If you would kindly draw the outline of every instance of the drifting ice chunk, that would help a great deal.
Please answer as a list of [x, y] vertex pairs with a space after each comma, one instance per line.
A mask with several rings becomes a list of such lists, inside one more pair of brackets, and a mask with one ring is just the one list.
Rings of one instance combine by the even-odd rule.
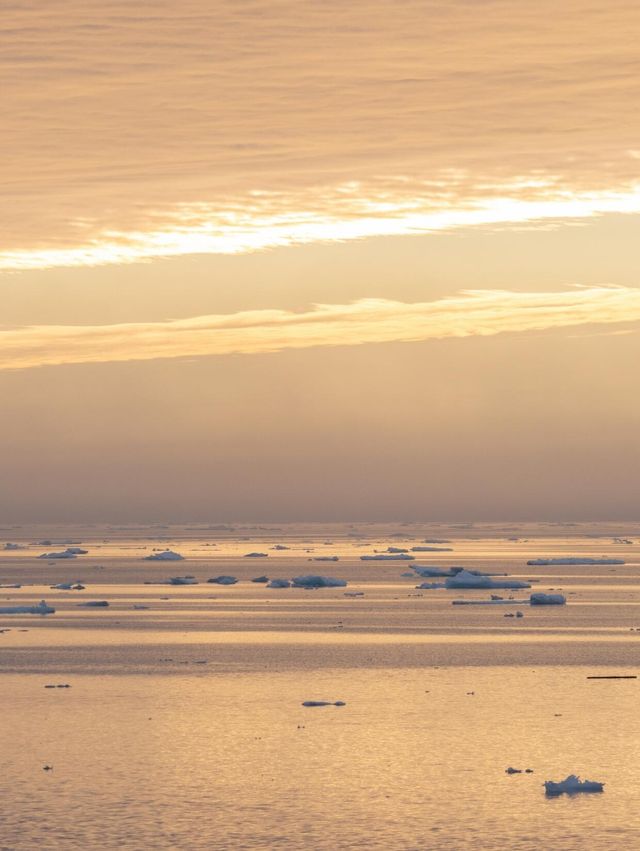
[[494, 580], [487, 576], [473, 574], [463, 569], [454, 576], [450, 577], [445, 580], [445, 587], [449, 589], [522, 589], [531, 587], [529, 583], [516, 580]]
[[173, 585], [194, 585], [199, 583], [196, 578], [192, 576], [179, 576], [177, 577], [172, 577], [168, 580], [168, 584]]
[[530, 605], [562, 605], [566, 604], [566, 598], [561, 594], [547, 594], [540, 592], [535, 593], [530, 595]]
[[544, 558], [534, 559], [527, 561], [527, 565], [543, 566], [556, 565], [624, 565], [625, 561], [621, 559], [609, 558], [569, 557], [571, 558]]
[[288, 579], [280, 579], [276, 578], [269, 581], [266, 587], [269, 588], [289, 588], [291, 584]]
[[415, 557], [406, 553], [400, 553], [398, 554], [387, 554], [365, 555], [360, 557], [361, 560], [370, 561], [384, 561], [407, 560], [414, 560]]
[[231, 585], [235, 584], [239, 581], [236, 577], [228, 575], [221, 575], [221, 576], [210, 578], [207, 582], [211, 583], [223, 585]]
[[260, 576], [252, 579], [251, 578], [251, 582], [256, 583], [260, 583], [265, 584], [269, 582], [269, 578], [266, 576]]
[[547, 781], [544, 784], [546, 795], [558, 795], [564, 793], [572, 794], [579, 792], [603, 792], [604, 783], [587, 780], [581, 781], [580, 778], [574, 775], [570, 775], [564, 780], [559, 782]]
[[0, 607], [0, 614], [32, 614], [45, 615], [55, 613], [55, 609], [47, 605], [45, 601], [41, 599], [40, 604], [29, 606]]
[[318, 588], [327, 587], [346, 587], [348, 583], [344, 580], [316, 575], [297, 576], [292, 580], [294, 587]]
[[165, 551], [154, 553], [145, 557], [144, 556], [145, 560], [162, 561], [175, 561], [182, 560], [185, 558], [178, 553], [170, 550], [165, 550]]
[[46, 553], [38, 556], [38, 558], [51, 560], [56, 559], [69, 559], [76, 558], [77, 554], [68, 550], [64, 550], [66, 551], [58, 552]]

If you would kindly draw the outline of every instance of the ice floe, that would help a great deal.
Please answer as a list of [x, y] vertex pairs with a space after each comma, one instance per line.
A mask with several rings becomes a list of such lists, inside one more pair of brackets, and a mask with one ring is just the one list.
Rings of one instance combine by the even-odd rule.
[[271, 579], [268, 583], [266, 587], [271, 588], [289, 588], [291, 584], [289, 580], [285, 579], [275, 578], [276, 579]]
[[292, 582], [295, 587], [317, 588], [328, 587], [346, 587], [347, 583], [345, 580], [317, 575], [306, 575], [293, 578]]
[[449, 589], [522, 589], [531, 587], [529, 583], [518, 580], [495, 580], [488, 576], [484, 575], [478, 575], [465, 570], [461, 570], [453, 576], [449, 577], [445, 580], [445, 587]]
[[361, 560], [366, 561], [385, 561], [408, 560], [414, 560], [416, 557], [406, 553], [399, 553], [397, 554], [385, 554], [365, 555], [360, 557]]
[[150, 554], [150, 555], [144, 557], [145, 560], [162, 561], [175, 561], [184, 560], [184, 556], [178, 553], [171, 550], [163, 550], [165, 551]]
[[207, 580], [209, 584], [210, 583], [222, 585], [232, 585], [237, 583], [239, 581], [236, 577], [229, 575], [219, 575], [221, 576], [214, 577]]
[[174, 585], [193, 585], [198, 584], [198, 580], [194, 576], [189, 575], [185, 576], [181, 576], [171, 577], [167, 580], [167, 584]]
[[62, 559], [72, 559], [77, 558], [77, 553], [67, 549], [67, 550], [58, 552], [54, 552], [41, 554], [38, 558], [51, 560]]
[[564, 595], [560, 594], [548, 594], [541, 592], [537, 592], [530, 595], [530, 605], [566, 605], [566, 599]]
[[42, 599], [39, 604], [33, 605], [12, 606], [6, 607], [0, 607], [0, 614], [30, 614], [45, 615], [55, 613], [55, 609], [51, 607]]
[[601, 782], [587, 780], [581, 781], [579, 777], [575, 775], [569, 775], [565, 780], [557, 782], [553, 781], [545, 781], [544, 786], [546, 795], [557, 795], [565, 793], [572, 794], [580, 792], [602, 792], [605, 784]]

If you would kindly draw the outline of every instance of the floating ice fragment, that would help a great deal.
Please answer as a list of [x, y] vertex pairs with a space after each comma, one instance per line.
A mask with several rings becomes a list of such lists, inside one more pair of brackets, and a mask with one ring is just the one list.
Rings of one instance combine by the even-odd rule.
[[266, 587], [271, 588], [289, 588], [291, 584], [288, 579], [284, 579], [274, 578], [276, 579], [271, 579], [268, 583]]
[[193, 585], [198, 584], [198, 580], [194, 577], [190, 575], [185, 576], [170, 577], [167, 584], [174, 585]]
[[38, 558], [51, 560], [56, 559], [73, 559], [77, 557], [76, 553], [69, 550], [64, 550], [66, 551], [47, 553], [41, 554]]
[[406, 553], [399, 553], [397, 554], [387, 554], [365, 555], [360, 557], [361, 560], [368, 561], [385, 561], [408, 560], [414, 560], [415, 557]]
[[465, 570], [463, 570], [450, 577], [445, 580], [445, 587], [451, 589], [522, 589], [531, 587], [529, 583], [516, 580], [493, 580], [489, 576], [477, 575]]
[[145, 560], [162, 561], [175, 561], [182, 560], [185, 558], [178, 553], [170, 550], [165, 550], [165, 551], [154, 553], [144, 557]]
[[231, 585], [235, 584], [239, 581], [236, 577], [228, 575], [219, 575], [221, 576], [214, 577], [207, 580], [209, 584], [210, 583], [222, 585]]
[[604, 783], [587, 780], [581, 781], [579, 777], [575, 775], [569, 775], [565, 780], [557, 782], [547, 780], [544, 784], [546, 795], [558, 795], [564, 793], [573, 794], [579, 792], [603, 792]]
[[347, 584], [346, 580], [316, 575], [297, 576], [292, 580], [294, 587], [320, 588], [325, 587], [345, 587]]
[[32, 614], [45, 615], [55, 613], [55, 609], [47, 605], [45, 601], [41, 600], [39, 604], [30, 606], [26, 606], [0, 607], [0, 614]]
[[270, 582], [268, 577], [263, 575], [255, 578], [251, 579], [251, 582], [256, 583], [266, 583]]
[[566, 605], [566, 598], [561, 594], [546, 594], [541, 592], [537, 592], [530, 595], [530, 605]]

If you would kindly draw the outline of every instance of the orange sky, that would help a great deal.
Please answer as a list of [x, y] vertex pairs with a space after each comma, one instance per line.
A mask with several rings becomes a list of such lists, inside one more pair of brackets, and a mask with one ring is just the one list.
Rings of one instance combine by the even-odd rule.
[[2, 17], [4, 110], [0, 165], [5, 213], [0, 242], [0, 390], [5, 401], [0, 436], [5, 455], [0, 508], [7, 521], [134, 519], [631, 519], [637, 515], [640, 404], [634, 386], [639, 349], [640, 116], [638, 109], [640, 7], [634, 2], [366, 2], [141, 2], [54, 1], [10, 5]]

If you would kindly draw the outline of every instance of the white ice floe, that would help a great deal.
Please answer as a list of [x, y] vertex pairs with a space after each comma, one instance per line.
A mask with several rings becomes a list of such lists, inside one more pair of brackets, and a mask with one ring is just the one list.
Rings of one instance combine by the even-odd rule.
[[12, 606], [8, 607], [0, 607], [0, 614], [30, 614], [45, 615], [55, 613], [55, 609], [47, 605], [45, 601], [41, 600], [39, 604], [35, 605]]
[[399, 553], [397, 554], [387, 554], [365, 555], [360, 557], [361, 560], [368, 561], [385, 561], [408, 560], [414, 560], [415, 557], [406, 553]]
[[268, 583], [266, 587], [269, 588], [289, 588], [291, 584], [289, 580], [276, 578], [275, 579], [271, 579]]
[[165, 550], [165, 551], [154, 553], [144, 557], [145, 560], [162, 561], [175, 561], [184, 560], [184, 556], [176, 552], [169, 550]]
[[548, 594], [540, 592], [537, 592], [530, 595], [530, 605], [566, 605], [566, 599], [564, 595], [560, 594]]
[[477, 575], [466, 570], [462, 570], [445, 580], [445, 587], [449, 589], [522, 589], [531, 587], [529, 583], [517, 580], [495, 580], [488, 576], [482, 575]]
[[527, 561], [527, 565], [540, 566], [563, 565], [624, 565], [625, 561], [621, 559], [611, 558], [570, 557], [563, 557], [561, 558], [540, 558]]
[[60, 559], [73, 559], [77, 557], [77, 553], [73, 552], [69, 550], [64, 551], [41, 554], [38, 558], [51, 560]]
[[346, 587], [347, 583], [345, 580], [317, 575], [306, 575], [296, 577], [292, 580], [294, 587], [318, 588], [327, 587]]
[[239, 581], [236, 577], [229, 575], [219, 575], [221, 576], [214, 577], [207, 580], [209, 584], [210, 583], [222, 585], [232, 585], [237, 583]]
[[579, 777], [575, 775], [569, 775], [565, 780], [557, 782], [551, 781], [544, 782], [545, 793], [548, 795], [557, 795], [565, 793], [572, 794], [580, 792], [603, 792], [604, 783], [587, 780], [581, 781]]

